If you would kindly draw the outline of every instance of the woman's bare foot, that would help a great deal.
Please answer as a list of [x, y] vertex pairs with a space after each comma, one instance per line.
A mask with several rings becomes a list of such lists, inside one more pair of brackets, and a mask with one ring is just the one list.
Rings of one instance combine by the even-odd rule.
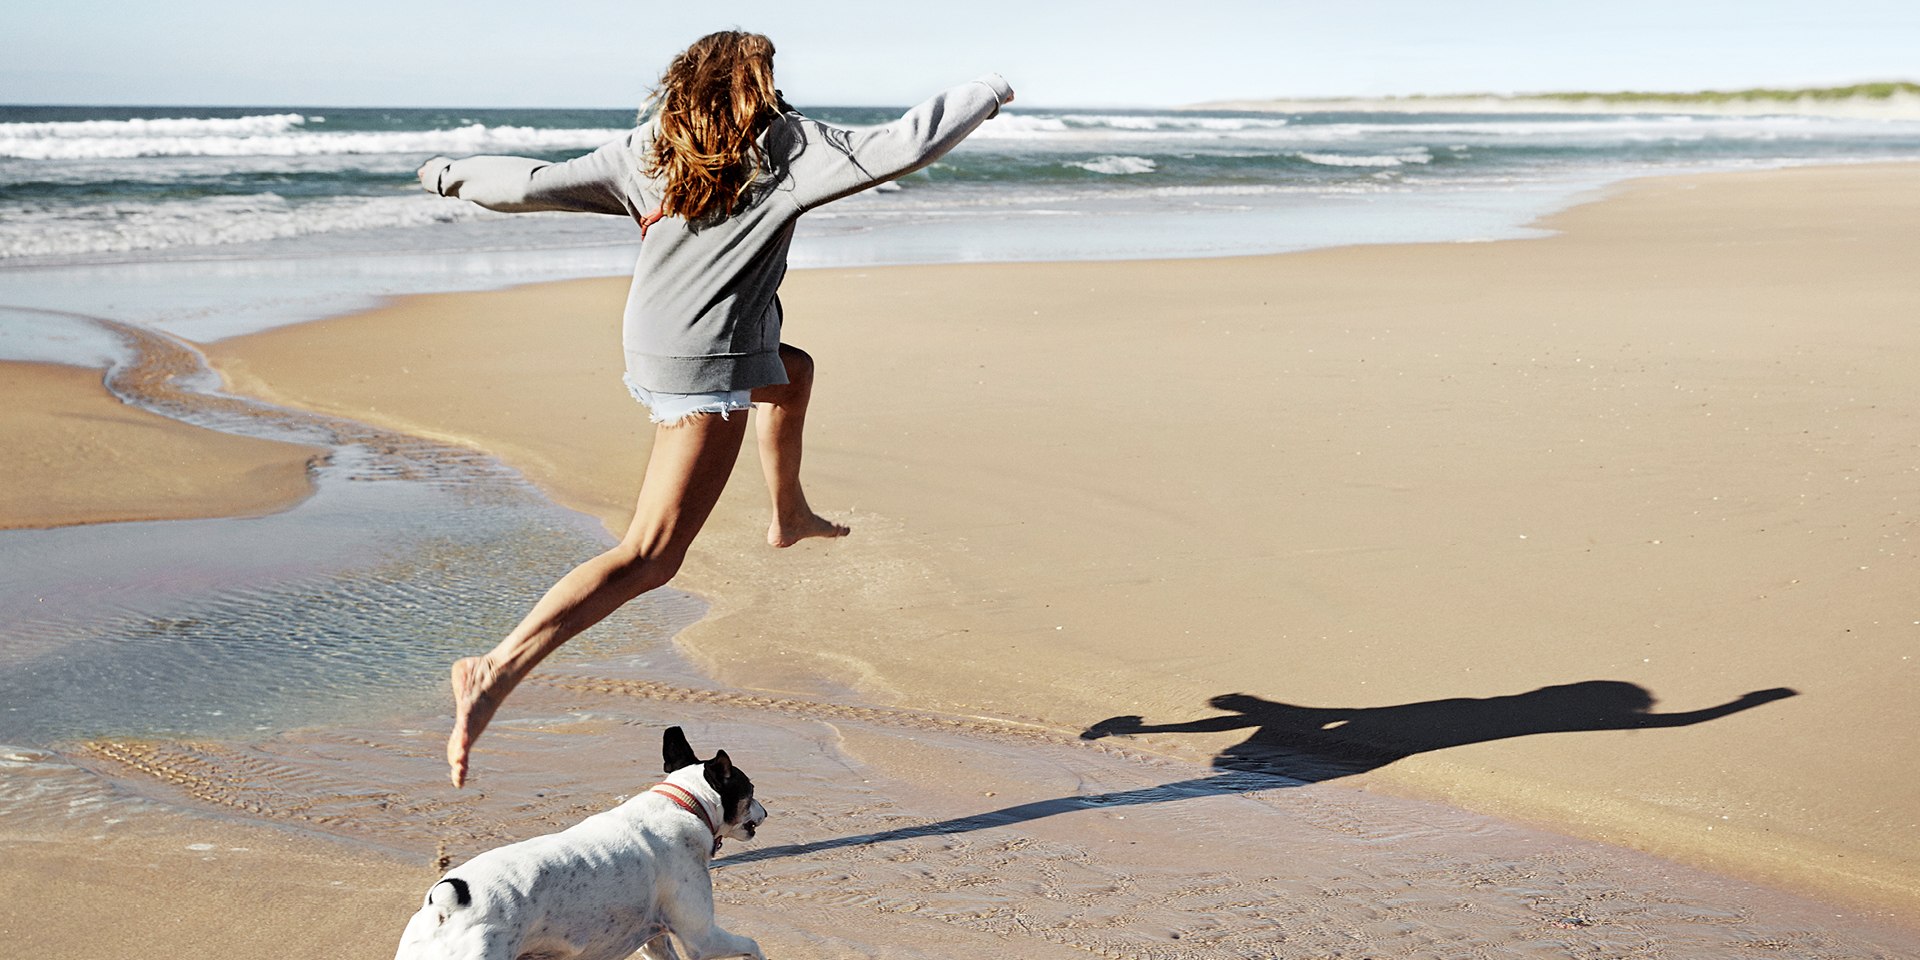
[[451, 781], [456, 788], [464, 786], [468, 768], [468, 757], [473, 744], [486, 727], [497, 709], [504, 692], [495, 693], [496, 677], [493, 669], [483, 657], [470, 657], [457, 660], [451, 668], [451, 683], [455, 697], [454, 726], [446, 747]]
[[785, 548], [810, 537], [835, 538], [847, 536], [850, 532], [850, 527], [826, 519], [808, 510], [798, 516], [787, 518], [776, 515], [769, 528], [767, 538], [770, 545], [777, 548]]

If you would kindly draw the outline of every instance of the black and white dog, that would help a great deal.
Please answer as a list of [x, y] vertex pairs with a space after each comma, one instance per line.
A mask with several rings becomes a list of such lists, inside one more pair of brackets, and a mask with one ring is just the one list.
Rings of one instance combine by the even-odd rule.
[[704, 763], [698, 760], [680, 727], [669, 728], [662, 739], [667, 780], [616, 807], [560, 832], [488, 851], [450, 871], [428, 891], [424, 904], [406, 925], [396, 960], [621, 960], [638, 951], [649, 960], [673, 960], [677, 955], [666, 935], [672, 933], [693, 960], [739, 956], [764, 958], [755, 941], [723, 931], [715, 922], [710, 863], [723, 838], [750, 839], [768, 813], [754, 797], [753, 783], [722, 751]]

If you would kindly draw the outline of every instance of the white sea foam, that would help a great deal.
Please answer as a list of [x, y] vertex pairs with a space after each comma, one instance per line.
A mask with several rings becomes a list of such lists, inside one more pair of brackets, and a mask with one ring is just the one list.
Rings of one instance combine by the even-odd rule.
[[1119, 114], [1063, 114], [1060, 119], [1070, 126], [1096, 129], [1101, 128], [1141, 131], [1174, 131], [1197, 130], [1222, 132], [1271, 130], [1287, 126], [1291, 122], [1285, 118], [1263, 117], [1211, 117], [1174, 114], [1141, 115]]
[[[473, 124], [445, 130], [336, 133], [307, 131], [291, 124], [269, 129], [263, 121], [262, 132], [240, 132], [222, 126], [170, 134], [158, 132], [136, 133], [132, 127], [116, 127], [96, 135], [83, 131], [47, 134], [11, 128], [82, 127], [84, 122], [69, 124], [0, 124], [0, 157], [39, 160], [120, 159], [148, 157], [233, 157], [252, 156], [275, 157], [366, 154], [467, 154], [562, 150], [592, 148], [625, 134], [626, 130], [601, 128], [561, 129]], [[210, 124], [220, 121], [195, 121]]]
[[296, 204], [272, 193], [147, 203], [129, 202], [48, 208], [17, 204], [0, 204], [0, 259], [98, 253], [254, 242], [317, 234], [388, 227], [409, 227], [448, 222], [502, 217], [471, 204], [451, 203], [431, 196], [341, 197]]
[[1725, 117], [1630, 115], [1606, 117], [1542, 117], [1519, 119], [1420, 119], [1391, 117], [1335, 123], [1309, 123], [1280, 118], [1067, 113], [1054, 115], [1005, 114], [987, 123], [973, 136], [978, 140], [1124, 144], [1153, 142], [1208, 143], [1367, 145], [1376, 147], [1423, 140], [1492, 144], [1525, 143], [1603, 147], [1610, 143], [1689, 143], [1704, 140], [1759, 141], [1824, 137], [1877, 137], [1913, 134], [1914, 123], [1902, 134], [1896, 121], [1865, 121], [1802, 117]]
[[1150, 173], [1156, 169], [1156, 162], [1149, 158], [1133, 156], [1108, 155], [1085, 161], [1069, 161], [1065, 165], [1080, 168], [1094, 173], [1110, 175], [1125, 175]]
[[42, 185], [106, 184], [116, 187], [139, 184], [162, 186], [190, 181], [217, 183], [231, 177], [355, 177], [364, 175], [391, 176], [396, 187], [413, 183], [413, 174], [423, 157], [418, 154], [296, 155], [292, 156], [192, 156], [127, 158], [91, 158], [43, 162], [0, 159], [0, 190], [19, 183]]
[[1343, 167], [1397, 167], [1406, 164], [1426, 164], [1432, 160], [1432, 155], [1421, 150], [1395, 155], [1356, 155], [1304, 152], [1293, 154], [1297, 157], [1319, 165]]
[[[286, 113], [232, 118], [141, 118], [125, 120], [108, 120], [0, 123], [0, 139], [16, 138], [33, 139], [137, 137], [258, 136], [283, 133], [309, 121], [300, 114]], [[324, 117], [316, 117], [313, 122], [324, 122]]]
[[1077, 126], [1104, 126], [1124, 130], [1154, 130], [1162, 128], [1158, 117], [1122, 115], [1106, 116], [1068, 115], [1061, 118], [1063, 122], [1071, 122]]
[[985, 139], [1028, 139], [1066, 132], [1067, 126], [1061, 118], [1023, 115], [1002, 113], [978, 127], [971, 137]]
[[1287, 118], [1253, 117], [1212, 117], [1171, 114], [1147, 115], [1117, 114], [1073, 114], [1047, 115], [1003, 114], [981, 127], [973, 136], [986, 139], [1051, 139], [1062, 135], [1074, 138], [1109, 137], [1124, 139], [1214, 139], [1225, 137], [1258, 137], [1288, 126], [1290, 122]]

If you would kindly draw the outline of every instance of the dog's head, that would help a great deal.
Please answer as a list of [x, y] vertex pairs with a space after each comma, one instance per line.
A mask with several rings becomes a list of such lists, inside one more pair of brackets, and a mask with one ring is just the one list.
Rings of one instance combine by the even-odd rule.
[[701, 768], [699, 778], [718, 795], [723, 821], [720, 825], [720, 836], [743, 840], [751, 839], [769, 813], [754, 797], [754, 786], [750, 778], [732, 763], [724, 749], [705, 762], [698, 759], [679, 726], [667, 728], [663, 738], [664, 767], [672, 782], [683, 778], [673, 776], [696, 766]]

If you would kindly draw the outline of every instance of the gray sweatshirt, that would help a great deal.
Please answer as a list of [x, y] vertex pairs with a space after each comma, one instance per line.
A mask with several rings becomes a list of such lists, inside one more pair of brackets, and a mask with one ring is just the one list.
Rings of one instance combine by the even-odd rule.
[[[992, 116], [1013, 93], [997, 74], [943, 91], [890, 124], [858, 129], [838, 128], [790, 112], [775, 119], [760, 138], [769, 163], [740, 208], [726, 219], [700, 223], [664, 218], [646, 231], [625, 310], [623, 334], [629, 382], [659, 393], [701, 393], [748, 389], [787, 382], [779, 355], [781, 312], [777, 298], [796, 219], [807, 210], [928, 166]], [[503, 212], [560, 210], [625, 215], [637, 221], [661, 203], [663, 182], [644, 173], [657, 124], [650, 122], [587, 155], [557, 163], [514, 157], [435, 158], [419, 170], [425, 188]]]

